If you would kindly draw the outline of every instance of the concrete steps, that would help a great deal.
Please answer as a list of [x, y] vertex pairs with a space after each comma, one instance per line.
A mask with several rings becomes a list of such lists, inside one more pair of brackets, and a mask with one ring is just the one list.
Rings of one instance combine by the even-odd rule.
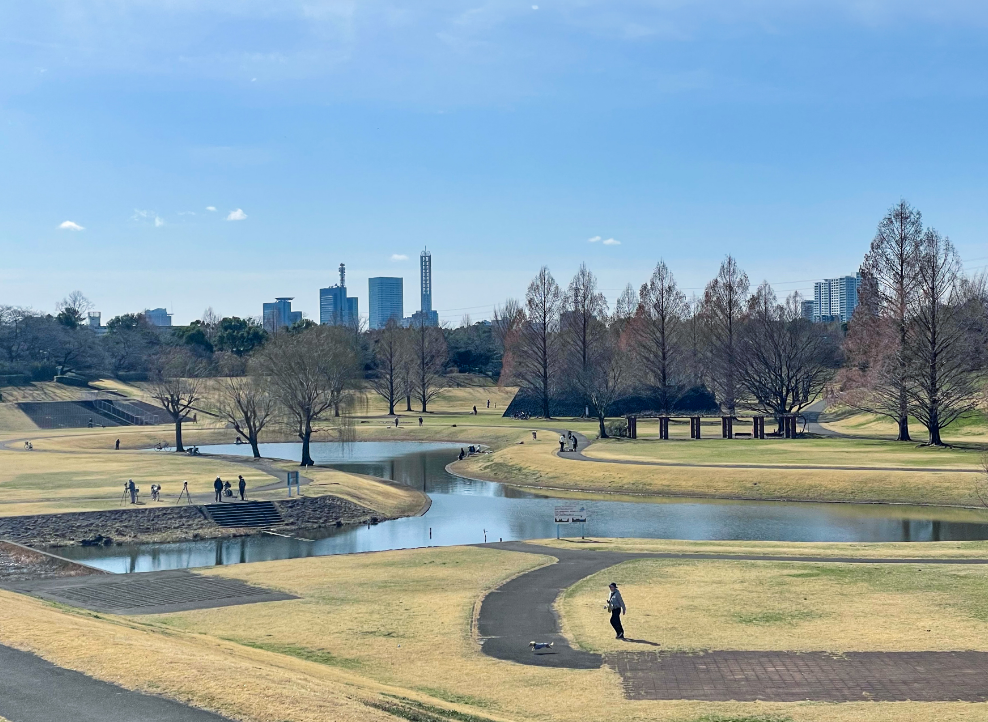
[[275, 526], [282, 524], [283, 520], [276, 506], [271, 501], [237, 503], [233, 502], [208, 504], [204, 507], [209, 518], [218, 525], [224, 527], [250, 527], [259, 528]]

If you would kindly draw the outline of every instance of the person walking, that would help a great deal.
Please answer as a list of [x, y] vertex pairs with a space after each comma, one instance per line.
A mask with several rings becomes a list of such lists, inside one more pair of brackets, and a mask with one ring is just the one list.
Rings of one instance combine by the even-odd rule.
[[477, 408], [475, 404], [473, 407], [473, 414], [476, 415], [478, 414]]
[[398, 428], [399, 424], [399, 419], [396, 415], [395, 420], [395, 428]]
[[239, 494], [241, 501], [246, 501], [245, 493], [246, 489], [246, 482], [243, 476], [239, 474], [238, 479], [238, 486]]
[[115, 442], [115, 450], [119, 450], [120, 446], [120, 440], [118, 437]]
[[137, 498], [137, 488], [135, 482], [131, 478], [127, 484], [127, 489], [130, 495], [131, 504], [136, 504]]
[[220, 477], [217, 477], [214, 482], [215, 501], [220, 503], [222, 502], [223, 482]]
[[559, 439], [560, 449], [560, 453], [565, 452], [566, 438], [564, 435], [560, 435]]
[[489, 398], [487, 401], [487, 408], [490, 409], [491, 402]]
[[572, 452], [576, 452], [578, 448], [578, 438], [575, 433], [571, 436], [572, 446]]
[[609, 595], [607, 601], [607, 609], [611, 614], [610, 623], [616, 634], [616, 639], [624, 639], [624, 629], [620, 618], [622, 614], [626, 614], [626, 606], [616, 583], [612, 582], [609, 586]]
[[418, 418], [419, 426], [421, 427], [423, 424], [423, 418], [421, 417]]

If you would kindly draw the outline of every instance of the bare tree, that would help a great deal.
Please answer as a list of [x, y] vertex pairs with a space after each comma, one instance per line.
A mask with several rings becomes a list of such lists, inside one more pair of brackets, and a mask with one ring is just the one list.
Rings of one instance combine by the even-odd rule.
[[496, 345], [502, 356], [500, 380], [512, 379], [515, 365], [513, 351], [517, 344], [517, 339], [524, 321], [524, 312], [520, 303], [516, 299], [510, 298], [505, 301], [504, 306], [495, 306], [492, 324], [492, 334]]
[[448, 351], [446, 341], [441, 328], [427, 325], [423, 318], [412, 330], [410, 349], [413, 361], [411, 378], [412, 394], [421, 405], [421, 412], [428, 413], [428, 403], [446, 387], [445, 366], [448, 359]]
[[380, 331], [375, 333], [373, 341], [373, 352], [376, 370], [370, 381], [370, 386], [388, 405], [388, 415], [394, 415], [396, 406], [403, 393], [403, 384], [402, 373], [408, 354], [408, 344], [407, 331], [399, 327], [395, 319], [391, 317]]
[[547, 268], [543, 266], [527, 289], [525, 319], [511, 348], [515, 366], [513, 373], [524, 389], [538, 398], [544, 418], [551, 418], [551, 402], [556, 375], [561, 360], [559, 332], [562, 294], [558, 285]]
[[260, 372], [270, 381], [272, 391], [284, 412], [290, 425], [302, 442], [300, 466], [313, 466], [310, 450], [311, 437], [317, 423], [339, 408], [347, 411], [346, 397], [351, 394], [359, 371], [359, 361], [344, 329], [328, 326], [319, 326], [297, 333], [276, 334], [259, 355]]
[[965, 315], [967, 307], [960, 295], [960, 260], [951, 242], [932, 228], [923, 234], [917, 253], [917, 283], [914, 308], [908, 327], [906, 354], [908, 373], [906, 387], [913, 412], [929, 431], [928, 446], [942, 446], [941, 430], [976, 405], [978, 386], [973, 362], [975, 347]]
[[94, 308], [94, 304], [79, 290], [75, 290], [57, 303], [56, 308], [57, 313], [70, 309], [76, 312], [81, 317]]
[[627, 349], [621, 347], [621, 337], [620, 323], [615, 323], [594, 336], [588, 368], [581, 381], [581, 389], [599, 424], [599, 438], [608, 438], [605, 423], [605, 419], [616, 401], [627, 391], [627, 383], [629, 376], [629, 354]]
[[149, 391], [150, 395], [165, 411], [175, 425], [175, 444], [176, 452], [185, 452], [182, 437], [182, 425], [193, 406], [200, 399], [203, 387], [202, 370], [202, 363], [186, 350], [178, 348], [160, 356], [152, 368]]
[[737, 366], [740, 324], [748, 301], [749, 283], [747, 275], [740, 269], [732, 256], [727, 256], [721, 264], [717, 277], [706, 286], [704, 297], [704, 317], [708, 341], [707, 345], [710, 378], [722, 408], [733, 416], [738, 402]]
[[576, 379], [579, 387], [585, 387], [590, 376], [606, 330], [607, 304], [605, 297], [599, 290], [596, 277], [587, 268], [584, 263], [570, 283], [563, 302], [564, 312], [561, 317], [562, 338], [570, 371], [570, 377]]
[[228, 378], [222, 382], [219, 410], [221, 415], [229, 421], [237, 432], [248, 440], [255, 459], [261, 458], [258, 445], [259, 435], [273, 417], [276, 407], [275, 400], [269, 392], [266, 381], [263, 377], [255, 375]]
[[693, 293], [687, 303], [686, 310], [686, 317], [684, 321], [684, 331], [689, 379], [690, 385], [694, 387], [700, 386], [703, 382], [704, 375], [703, 352], [703, 299]]
[[679, 394], [681, 369], [683, 324], [687, 309], [685, 296], [679, 289], [672, 274], [661, 259], [657, 264], [650, 280], [640, 288], [637, 312], [631, 324], [635, 340], [635, 355], [645, 373], [648, 384], [657, 391], [660, 411], [669, 413]]
[[628, 283], [617, 299], [615, 307], [615, 320], [620, 321], [626, 321], [635, 315], [639, 301], [639, 297], [631, 283]]
[[781, 433], [783, 415], [797, 413], [817, 399], [838, 366], [838, 340], [830, 326], [812, 322], [801, 315], [801, 296], [797, 293], [790, 294], [784, 305], [778, 303], [772, 287], [766, 282], [759, 286], [750, 301], [747, 317], [742, 329], [739, 346], [738, 381], [746, 392], [747, 406], [776, 418]]
[[850, 325], [848, 353], [852, 367], [857, 372], [849, 377], [867, 383], [856, 393], [845, 394], [845, 400], [856, 407], [892, 418], [898, 425], [897, 441], [910, 441], [908, 424], [909, 410], [907, 342], [910, 311], [915, 299], [918, 281], [918, 252], [923, 235], [922, 217], [920, 212], [902, 200], [892, 207], [880, 223], [862, 267], [863, 286], [858, 297], [865, 301], [865, 308], [871, 312], [856, 313]]

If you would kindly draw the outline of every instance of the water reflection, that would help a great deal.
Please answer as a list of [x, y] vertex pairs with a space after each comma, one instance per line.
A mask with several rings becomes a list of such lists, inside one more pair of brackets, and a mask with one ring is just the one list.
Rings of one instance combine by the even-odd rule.
[[[386, 478], [426, 491], [434, 502], [426, 515], [362, 527], [327, 528], [308, 534], [312, 542], [260, 534], [234, 539], [92, 548], [70, 547], [57, 552], [114, 572], [129, 572], [228, 564], [299, 557], [475, 543], [490, 541], [544, 538], [556, 535], [553, 512], [560, 500], [493, 483], [465, 480], [447, 474], [444, 467], [458, 454], [459, 445], [406, 442], [362, 442], [342, 447], [338, 444], [313, 444], [312, 453], [317, 463], [344, 470]], [[605, 537], [673, 538], [695, 540], [755, 540], [855, 542], [988, 540], [988, 523], [950, 520], [956, 510], [865, 505], [679, 500], [650, 500], [646, 502], [588, 501], [591, 512], [585, 533]], [[298, 459], [297, 444], [264, 444], [264, 456]], [[214, 453], [250, 454], [247, 448], [232, 445], [203, 448]], [[563, 533], [580, 535], [579, 525]]]

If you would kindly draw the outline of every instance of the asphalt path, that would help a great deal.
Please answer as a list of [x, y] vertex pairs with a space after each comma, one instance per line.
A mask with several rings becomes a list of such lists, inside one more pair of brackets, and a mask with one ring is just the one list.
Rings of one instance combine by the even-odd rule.
[[161, 697], [137, 693], [54, 665], [32, 654], [0, 645], [0, 716], [12, 722], [175, 722], [223, 722], [226, 718]]
[[[572, 648], [562, 633], [555, 603], [563, 591], [586, 577], [623, 562], [642, 558], [698, 560], [758, 561], [811, 563], [988, 565], [988, 559], [927, 559], [867, 558], [828, 556], [805, 557], [799, 556], [658, 553], [632, 553], [562, 549], [519, 542], [487, 544], [482, 547], [550, 556], [559, 561], [515, 577], [491, 592], [482, 601], [477, 620], [477, 631], [484, 653], [495, 658], [528, 665], [580, 669], [596, 669], [603, 664], [601, 655]], [[631, 623], [628, 630], [629, 651], [643, 648], [638, 645], [658, 646], [651, 642], [634, 639], [634, 599], [628, 599]], [[608, 625], [607, 613], [603, 610], [608, 588], [601, 586], [601, 625]], [[529, 645], [531, 641], [554, 643], [551, 649], [533, 652]]]

